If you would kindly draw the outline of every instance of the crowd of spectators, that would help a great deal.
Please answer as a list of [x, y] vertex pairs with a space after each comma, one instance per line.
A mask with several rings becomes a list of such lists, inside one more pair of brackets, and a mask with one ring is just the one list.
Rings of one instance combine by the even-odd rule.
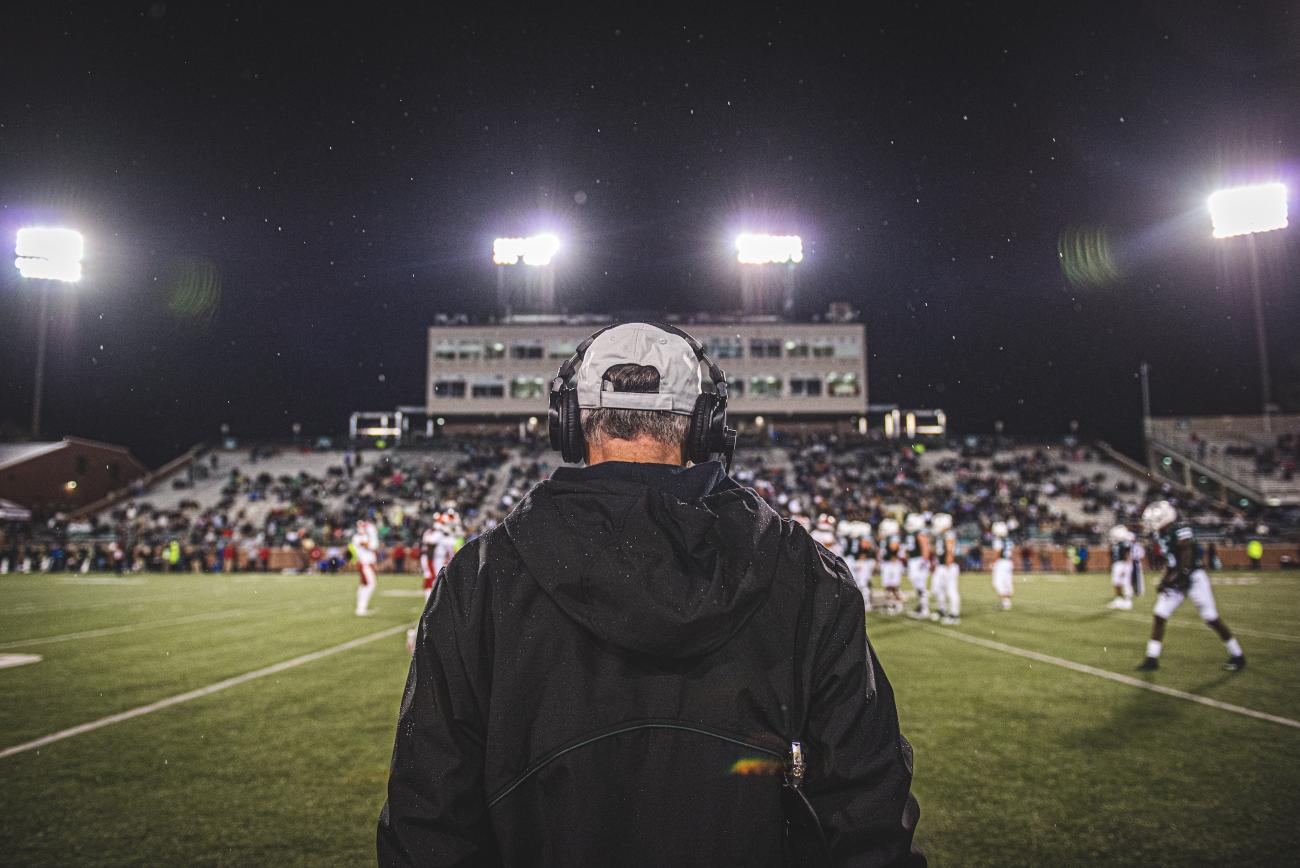
[[1260, 476], [1277, 477], [1286, 482], [1291, 482], [1296, 478], [1297, 465], [1300, 460], [1300, 438], [1293, 433], [1285, 433], [1278, 437], [1275, 445], [1264, 447], [1243, 443], [1231, 444], [1224, 447], [1224, 453], [1237, 458], [1253, 460], [1255, 473]]
[[[349, 562], [348, 544], [357, 521], [364, 518], [378, 527], [384, 563], [404, 571], [417, 565], [419, 537], [437, 512], [455, 508], [470, 530], [497, 520], [481, 510], [483, 499], [510, 451], [497, 439], [463, 441], [459, 452], [348, 452], [320, 478], [304, 472], [280, 476], [254, 471], [258, 459], [274, 458], [274, 451], [250, 452], [248, 464], [231, 467], [217, 502], [204, 505], [186, 498], [170, 508], [154, 507], [146, 494], [88, 522], [70, 523], [55, 516], [40, 533], [8, 533], [0, 550], [0, 571], [141, 571], [221, 572], [277, 568], [337, 571]], [[218, 471], [221, 458], [214, 452], [200, 471], [185, 474], [190, 481]]]
[[[480, 436], [456, 441], [455, 451], [348, 451], [319, 477], [303, 472], [274, 475], [275, 450], [247, 452], [248, 461], [234, 462], [214, 452], [182, 474], [181, 489], [226, 474], [217, 499], [183, 499], [167, 509], [154, 506], [146, 492], [87, 523], [53, 520], [38, 532], [0, 533], [0, 571], [173, 571], [196, 572], [281, 569], [336, 572], [348, 565], [348, 543], [358, 518], [377, 524], [384, 567], [404, 571], [417, 569], [419, 537], [438, 511], [456, 509], [468, 537], [491, 528], [560, 463], [541, 437], [521, 444], [516, 438]], [[925, 511], [950, 513], [962, 539], [988, 541], [993, 521], [1006, 521], [1029, 565], [1052, 548], [1071, 550], [1070, 563], [1087, 562], [1089, 548], [1101, 550], [1105, 533], [1117, 522], [1136, 527], [1144, 503], [1174, 494], [1121, 474], [1086, 473], [1082, 468], [1097, 468], [1097, 457], [1084, 447], [995, 449], [987, 442], [971, 441], [955, 448], [935, 447], [924, 461], [925, 447], [905, 443], [823, 435], [783, 435], [779, 453], [760, 441], [749, 445], [733, 472], [739, 482], [753, 488], [779, 512], [813, 522], [820, 514], [878, 524], [883, 517]], [[1297, 524], [1295, 512], [1245, 513], [1201, 498], [1182, 498], [1181, 513], [1220, 539], [1241, 542]], [[1295, 449], [1294, 437], [1278, 447]]]

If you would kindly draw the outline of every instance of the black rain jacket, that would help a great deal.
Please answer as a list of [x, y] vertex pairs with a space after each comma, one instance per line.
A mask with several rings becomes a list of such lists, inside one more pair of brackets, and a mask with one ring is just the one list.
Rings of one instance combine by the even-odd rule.
[[782, 800], [783, 768], [793, 739], [802, 741], [807, 766], [805, 793], [817, 813], [837, 865], [925, 865], [910, 843], [918, 810], [910, 794], [912, 750], [900, 733], [892, 689], [865, 636], [863, 602], [843, 563], [711, 462], [687, 468], [610, 462], [583, 469], [562, 469], [533, 489], [499, 527], [466, 545], [448, 564], [424, 613], [401, 707], [388, 790], [378, 829], [379, 865], [760, 866], [819, 863], [819, 846], [803, 821], [787, 826]]

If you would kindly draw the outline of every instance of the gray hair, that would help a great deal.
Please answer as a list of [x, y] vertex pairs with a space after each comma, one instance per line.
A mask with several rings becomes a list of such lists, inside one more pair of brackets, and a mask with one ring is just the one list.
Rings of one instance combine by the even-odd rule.
[[[602, 444], [608, 439], [633, 440], [644, 437], [673, 446], [684, 446], [689, 431], [690, 416], [670, 412], [602, 407], [581, 410], [580, 419], [584, 437], [588, 443]], [[657, 393], [660, 385], [660, 372], [654, 367], [628, 363], [611, 366], [603, 375], [602, 386], [607, 390], [638, 393]]]

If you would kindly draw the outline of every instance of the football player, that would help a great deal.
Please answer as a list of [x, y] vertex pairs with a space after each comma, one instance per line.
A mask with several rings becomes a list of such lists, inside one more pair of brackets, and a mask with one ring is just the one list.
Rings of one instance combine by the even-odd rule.
[[887, 518], [882, 520], [878, 528], [878, 547], [882, 585], [886, 600], [885, 614], [895, 615], [902, 611], [903, 605], [901, 591], [901, 585], [903, 566], [901, 548], [902, 543], [899, 526], [896, 520]]
[[1127, 527], [1118, 524], [1109, 531], [1111, 566], [1111, 576], [1114, 593], [1113, 599], [1109, 602], [1107, 608], [1123, 610], [1132, 610], [1133, 589], [1132, 578], [1133, 574], [1132, 547], [1134, 535]]
[[421, 562], [424, 572], [423, 590], [426, 603], [431, 596], [434, 584], [441, 570], [450, 560], [457, 548], [455, 535], [457, 518], [454, 510], [448, 510], [437, 515], [434, 524], [422, 536], [423, 551], [421, 557]]
[[1010, 610], [1012, 606], [1013, 584], [1013, 565], [1014, 545], [1009, 536], [1009, 529], [1006, 522], [998, 521], [992, 524], [993, 546], [995, 553], [995, 559], [992, 568], [992, 581], [995, 592], [1000, 597], [1000, 610]]
[[960, 606], [958, 548], [956, 533], [952, 528], [952, 516], [945, 513], [939, 513], [933, 516], [931, 523], [932, 527], [935, 564], [932, 581], [936, 606], [941, 623], [947, 625], [960, 624]]
[[360, 574], [360, 583], [357, 591], [356, 604], [356, 616], [366, 616], [372, 614], [369, 603], [376, 586], [377, 566], [379, 542], [376, 526], [368, 521], [361, 519], [356, 522], [356, 529], [351, 540], [351, 546]]
[[858, 584], [864, 595], [864, 600], [868, 611], [872, 611], [871, 593], [871, 583], [877, 560], [877, 548], [873, 535], [873, 530], [870, 524], [865, 521], [857, 522], [859, 554], [858, 567]]
[[872, 608], [870, 593], [870, 570], [864, 571], [864, 565], [870, 564], [864, 543], [863, 528], [869, 530], [869, 526], [862, 522], [841, 520], [837, 527], [837, 531], [844, 558], [849, 568], [855, 584], [863, 595], [865, 610], [869, 612]]
[[824, 513], [819, 516], [815, 527], [811, 534], [812, 538], [834, 554], [841, 556], [843, 553], [836, 535], [836, 519], [832, 516]]
[[435, 566], [437, 553], [445, 534], [441, 526], [443, 522], [442, 515], [438, 514], [429, 528], [424, 531], [421, 538], [421, 545], [420, 562], [423, 578], [423, 588], [425, 602], [429, 600], [440, 566]]
[[1227, 671], [1239, 671], [1245, 667], [1246, 661], [1240, 644], [1219, 616], [1210, 581], [1204, 567], [1204, 551], [1196, 541], [1194, 529], [1187, 522], [1179, 522], [1175, 507], [1167, 501], [1156, 501], [1144, 510], [1142, 518], [1144, 528], [1151, 537], [1158, 553], [1164, 556], [1167, 566], [1157, 590], [1151, 638], [1147, 644], [1146, 656], [1137, 668], [1146, 672], [1158, 669], [1166, 623], [1185, 599], [1190, 598], [1197, 609], [1199, 615], [1224, 643], [1229, 658], [1222, 666]]
[[1144, 563], [1146, 556], [1146, 551], [1140, 539], [1134, 535], [1131, 542], [1130, 548], [1132, 568], [1131, 573], [1131, 583], [1135, 597], [1139, 597], [1144, 595]]
[[906, 554], [908, 577], [909, 581], [917, 593], [918, 601], [916, 609], [908, 616], [920, 619], [928, 619], [930, 615], [929, 594], [928, 587], [931, 568], [931, 546], [924, 516], [915, 512], [906, 516], [904, 527], [906, 534], [903, 541], [903, 549]]

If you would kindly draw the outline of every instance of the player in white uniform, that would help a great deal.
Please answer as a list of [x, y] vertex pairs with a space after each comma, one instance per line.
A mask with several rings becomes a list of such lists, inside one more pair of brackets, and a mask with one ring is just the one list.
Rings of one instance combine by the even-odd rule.
[[1145, 657], [1137, 668], [1146, 671], [1158, 670], [1166, 623], [1184, 600], [1190, 598], [1202, 619], [1221, 638], [1229, 657], [1222, 667], [1228, 671], [1239, 671], [1245, 667], [1246, 661], [1241, 645], [1219, 616], [1209, 577], [1204, 568], [1204, 551], [1195, 538], [1195, 531], [1189, 524], [1178, 522], [1176, 509], [1167, 501], [1158, 501], [1145, 508], [1142, 518], [1145, 528], [1152, 537], [1158, 553], [1164, 556], [1167, 564], [1153, 609], [1153, 626]]
[[369, 603], [376, 587], [379, 540], [376, 527], [370, 522], [363, 519], [357, 522], [351, 545], [360, 573], [360, 583], [357, 591], [356, 604], [356, 616], [366, 616], [370, 614]]
[[[460, 533], [454, 508], [436, 515], [432, 526], [423, 533], [421, 541], [422, 547], [420, 559], [423, 575], [423, 585], [424, 599], [427, 604], [431, 596], [436, 580], [442, 569], [451, 559], [458, 547], [457, 542]], [[417, 628], [410, 628], [407, 632], [407, 644], [409, 652], [414, 653], [417, 635]]]
[[865, 611], [871, 612], [872, 608], [870, 589], [870, 570], [864, 570], [864, 566], [871, 563], [863, 544], [863, 528], [869, 530], [869, 526], [862, 522], [841, 520], [837, 527], [837, 533], [845, 560], [855, 584], [863, 596]]
[[836, 523], [835, 518], [827, 514], [821, 514], [818, 519], [815, 527], [811, 534], [812, 538], [833, 553], [842, 556], [843, 553], [836, 535]]
[[1131, 549], [1135, 536], [1127, 527], [1118, 524], [1109, 531], [1111, 566], [1111, 576], [1114, 595], [1106, 608], [1124, 610], [1131, 610], [1133, 606], [1133, 565]]
[[1141, 541], [1135, 536], [1131, 545], [1131, 583], [1135, 597], [1144, 596], [1144, 563], [1146, 556], [1146, 550]]
[[1005, 522], [999, 521], [993, 523], [992, 530], [994, 540], [995, 558], [992, 568], [992, 581], [994, 589], [1000, 599], [1000, 609], [1009, 610], [1012, 606], [1013, 584], [1013, 561], [1014, 547], [1009, 537], [1009, 529]]
[[857, 522], [859, 555], [858, 560], [858, 583], [863, 592], [867, 610], [872, 610], [871, 593], [871, 583], [877, 561], [877, 549], [871, 525], [865, 521]]
[[443, 517], [437, 515], [434, 523], [422, 534], [421, 543], [420, 564], [422, 569], [424, 598], [427, 603], [432, 593], [434, 583], [443, 563], [437, 557], [446, 535], [441, 526]]
[[931, 570], [931, 545], [929, 535], [926, 531], [926, 521], [923, 515], [914, 513], [906, 516], [904, 527], [906, 534], [902, 545], [907, 557], [907, 569], [909, 582], [917, 593], [918, 601], [916, 609], [908, 615], [911, 617], [925, 619], [930, 617], [929, 582]]
[[961, 604], [959, 586], [960, 569], [957, 561], [958, 549], [956, 533], [952, 529], [952, 516], [945, 513], [939, 513], [933, 516], [931, 524], [934, 540], [934, 552], [935, 564], [932, 581], [935, 603], [941, 622], [946, 625], [959, 625]]
[[893, 519], [883, 519], [878, 528], [878, 548], [882, 586], [886, 600], [885, 614], [895, 615], [902, 611], [903, 606], [901, 588], [903, 565], [901, 548], [902, 544], [898, 522]]

